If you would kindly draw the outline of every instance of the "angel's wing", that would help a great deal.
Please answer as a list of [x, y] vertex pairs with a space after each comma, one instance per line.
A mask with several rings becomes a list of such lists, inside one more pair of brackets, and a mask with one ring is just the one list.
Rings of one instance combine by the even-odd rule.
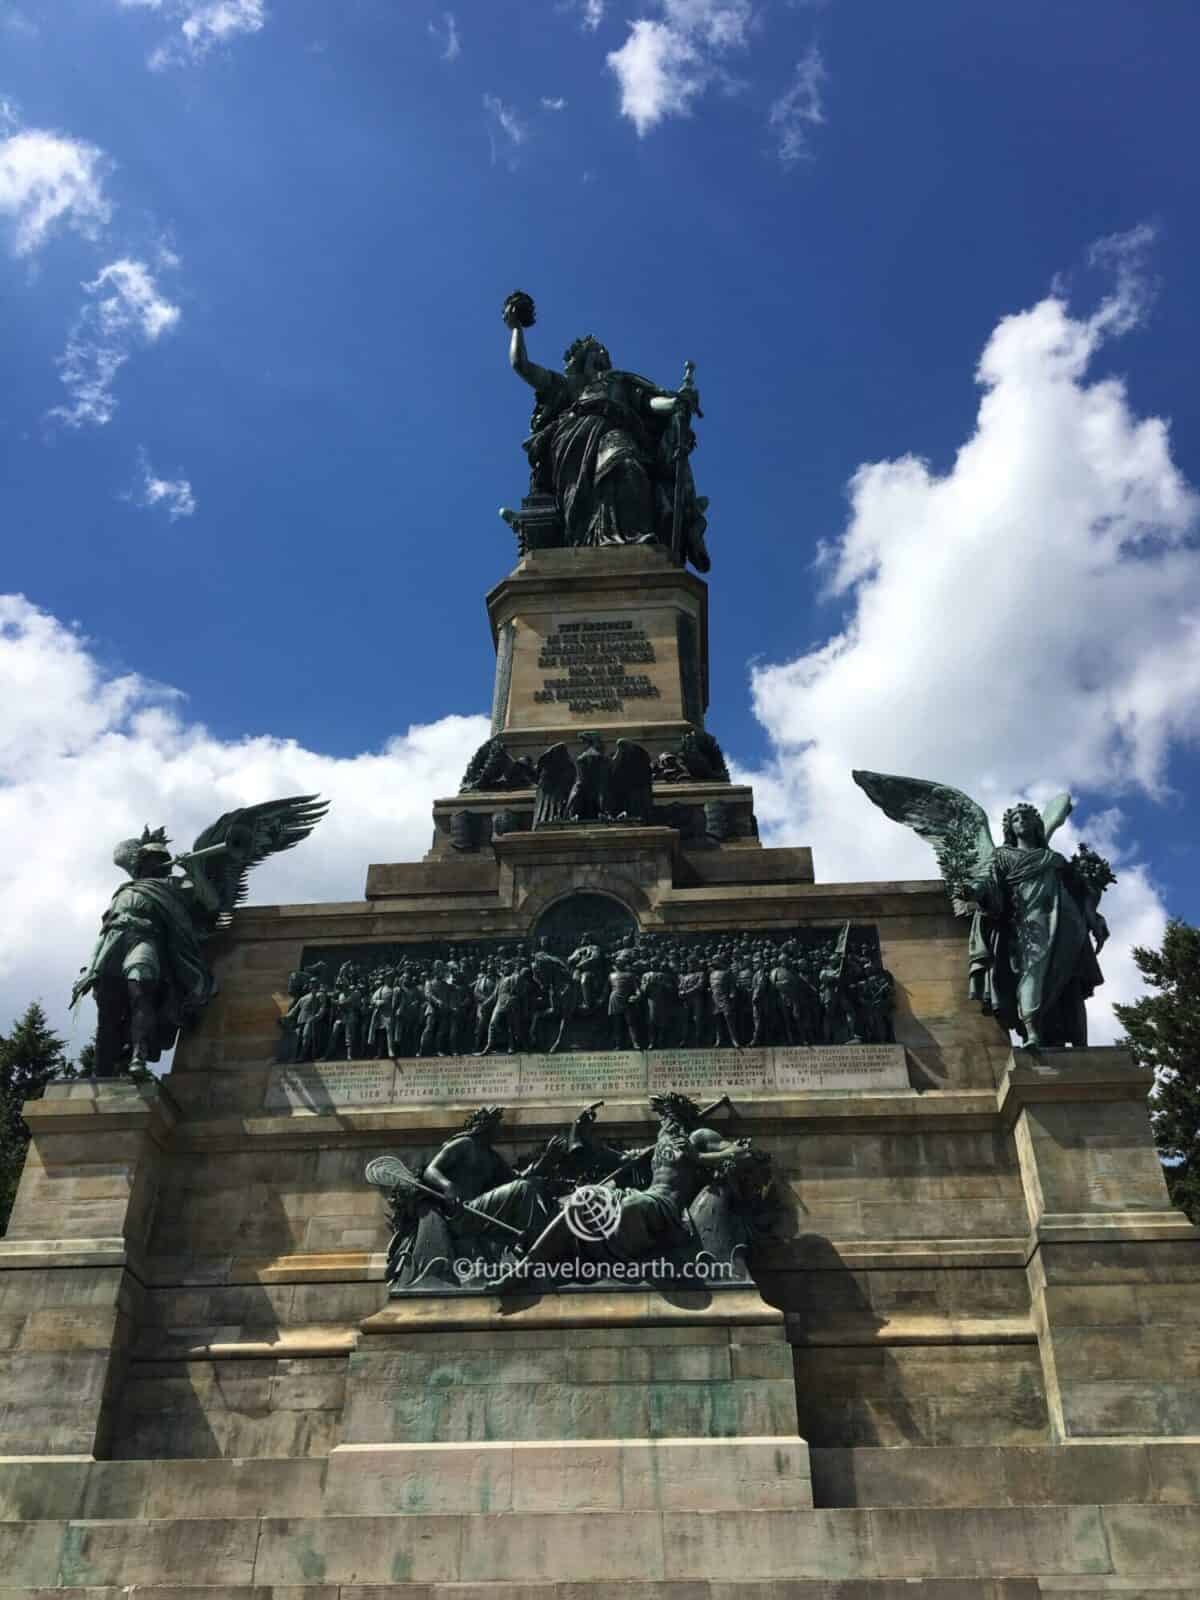
[[1073, 810], [1073, 802], [1069, 793], [1062, 793], [1049, 802], [1042, 813], [1046, 842], [1066, 820]]
[[535, 828], [543, 823], [560, 820], [565, 813], [568, 798], [575, 779], [575, 766], [566, 743], [559, 743], [546, 750], [537, 760], [536, 769], [537, 790], [534, 821]]
[[609, 782], [609, 810], [615, 816], [625, 815], [644, 821], [650, 821], [652, 806], [652, 761], [644, 748], [626, 739], [618, 739], [610, 765]]
[[697, 744], [711, 766], [718, 781], [730, 782], [730, 773], [720, 745], [714, 736], [704, 731], [697, 734]]
[[481, 787], [481, 780], [491, 761], [497, 740], [490, 738], [478, 748], [470, 761], [460, 784], [459, 793], [466, 793]]
[[940, 870], [948, 883], [985, 874], [995, 849], [985, 811], [968, 796], [952, 787], [914, 778], [856, 770], [851, 773], [855, 782], [888, 817], [912, 829], [934, 848]]
[[247, 895], [249, 870], [271, 855], [291, 848], [307, 837], [326, 812], [328, 804], [315, 795], [303, 795], [269, 801], [227, 813], [200, 834], [192, 847], [192, 857], [214, 846], [226, 846], [222, 852], [186, 863], [190, 874], [203, 876], [219, 903], [215, 916], [217, 926], [227, 924], [234, 909]]

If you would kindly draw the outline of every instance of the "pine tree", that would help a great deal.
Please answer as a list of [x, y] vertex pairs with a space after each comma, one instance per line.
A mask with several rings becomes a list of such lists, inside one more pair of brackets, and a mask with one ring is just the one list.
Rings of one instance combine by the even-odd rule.
[[1194, 1222], [1200, 1221], [1200, 930], [1176, 919], [1167, 925], [1161, 952], [1135, 947], [1133, 957], [1148, 986], [1155, 991], [1128, 1005], [1114, 1005], [1115, 1013], [1127, 1036], [1122, 1040], [1139, 1064], [1156, 1070], [1158, 1080], [1149, 1103], [1155, 1137], [1173, 1203]]
[[6, 1228], [21, 1172], [30, 1135], [20, 1111], [24, 1101], [41, 1097], [48, 1082], [57, 1077], [74, 1076], [74, 1070], [65, 1059], [63, 1041], [51, 1031], [41, 1005], [32, 1001], [7, 1037], [0, 1034], [0, 1232]]

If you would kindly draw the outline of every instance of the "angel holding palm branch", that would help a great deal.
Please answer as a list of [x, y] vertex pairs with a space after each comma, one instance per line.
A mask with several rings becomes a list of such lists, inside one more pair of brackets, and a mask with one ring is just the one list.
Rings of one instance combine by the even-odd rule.
[[924, 780], [855, 770], [853, 779], [886, 815], [912, 829], [933, 846], [957, 914], [972, 916], [968, 956], [970, 995], [1030, 1048], [1087, 1045], [1086, 1000], [1104, 981], [1096, 958], [1109, 933], [1097, 906], [1104, 888], [1115, 879], [1106, 862], [1082, 844], [1070, 860], [1049, 847], [1049, 840], [1073, 810], [1070, 795], [1059, 795], [1041, 813], [1030, 803], [1019, 803], [1004, 813], [1002, 844], [994, 844], [985, 810], [961, 791]]

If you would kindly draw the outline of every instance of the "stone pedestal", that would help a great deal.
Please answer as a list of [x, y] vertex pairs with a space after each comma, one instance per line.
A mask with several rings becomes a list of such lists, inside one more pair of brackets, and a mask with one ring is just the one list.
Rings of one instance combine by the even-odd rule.
[[791, 1354], [782, 1317], [751, 1289], [663, 1295], [653, 1292], [580, 1292], [512, 1299], [426, 1296], [398, 1300], [362, 1323], [363, 1338], [350, 1360], [343, 1433], [344, 1444], [408, 1442], [449, 1443], [471, 1439], [576, 1441], [788, 1437], [798, 1445]]
[[170, 1096], [161, 1086], [116, 1082], [49, 1085], [45, 1098], [23, 1107], [32, 1138], [6, 1236], [0, 1243], [0, 1318], [5, 1346], [0, 1365], [0, 1455], [92, 1457], [107, 1454], [132, 1340], [142, 1309], [145, 1248], [155, 1206], [162, 1148], [176, 1119]]
[[557, 741], [577, 742], [582, 731], [597, 732], [607, 739], [625, 736], [656, 750], [673, 747], [687, 727], [702, 729], [708, 696], [707, 587], [701, 579], [673, 565], [667, 552], [658, 546], [531, 551], [487, 597], [497, 657], [492, 726], [514, 755], [535, 756]]
[[1013, 1128], [1029, 1219], [1028, 1272], [1034, 1321], [1037, 1328], [1053, 1437], [1064, 1439], [1200, 1434], [1200, 1351], [1194, 1323], [1200, 1294], [1200, 1233], [1171, 1205], [1150, 1131], [1145, 1101], [1154, 1078], [1117, 1047], [1013, 1053], [997, 1090], [1002, 1118]]

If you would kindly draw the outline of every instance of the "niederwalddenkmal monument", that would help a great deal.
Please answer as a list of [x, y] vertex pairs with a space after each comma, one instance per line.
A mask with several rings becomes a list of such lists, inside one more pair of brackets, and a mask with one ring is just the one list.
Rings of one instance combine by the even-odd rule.
[[929, 841], [939, 875], [923, 881], [819, 882], [820, 849], [763, 847], [750, 787], [734, 782], [706, 717], [710, 663], [706, 579], [753, 535], [697, 491], [704, 420], [692, 365], [675, 391], [619, 368], [592, 335], [574, 341], [559, 372], [531, 359], [534, 302], [517, 292], [504, 305], [513, 371], [533, 389], [528, 493], [504, 513], [518, 550], [485, 599], [496, 654], [491, 736], [433, 812], [433, 844], [422, 861], [366, 863], [362, 900], [277, 907], [244, 904], [251, 868], [277, 849], [322, 850], [318, 797], [272, 798], [221, 818], [176, 857], [158, 820], [116, 848], [120, 881], [77, 989], [100, 1007], [99, 1076], [56, 1085], [24, 1111], [33, 1137], [1, 1257], [0, 1535], [8, 1590], [93, 1600], [279, 1600], [615, 1600], [1005, 1600], [1194, 1595], [1200, 1551], [1200, 1257], [1196, 1232], [1169, 1203], [1146, 1115], [1150, 1079], [1120, 1048], [1087, 1046], [1085, 1001], [1102, 981], [1106, 862], [1052, 848], [1071, 801], [1007, 812], [999, 844], [971, 798], [928, 777], [846, 774], [846, 810], [875, 804]]

